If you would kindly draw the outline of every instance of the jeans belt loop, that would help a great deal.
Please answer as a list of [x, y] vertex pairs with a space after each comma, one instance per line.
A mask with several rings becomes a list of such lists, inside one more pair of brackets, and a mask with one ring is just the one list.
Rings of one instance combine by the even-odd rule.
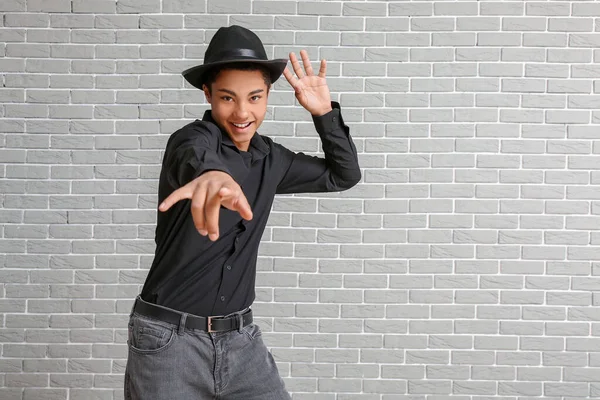
[[243, 317], [242, 313], [238, 313], [240, 314], [237, 314], [238, 326], [238, 332], [241, 333], [242, 333], [243, 325]]
[[139, 298], [139, 296], [135, 296], [137, 297], [135, 298], [129, 315], [130, 320], [132, 318], [135, 311], [135, 307], [137, 302]]
[[180, 321], [178, 328], [178, 333], [179, 335], [183, 335], [184, 333], [186, 322], [188, 314], [186, 313], [182, 313]]

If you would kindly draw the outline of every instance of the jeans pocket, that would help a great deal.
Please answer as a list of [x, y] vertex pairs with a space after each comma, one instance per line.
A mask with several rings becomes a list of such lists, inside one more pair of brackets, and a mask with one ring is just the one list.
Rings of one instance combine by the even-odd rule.
[[159, 321], [133, 314], [128, 327], [129, 331], [128, 340], [128, 346], [133, 352], [141, 354], [156, 354], [168, 348], [172, 343], [175, 338], [174, 329]]
[[259, 336], [263, 334], [262, 333], [258, 325], [252, 323], [242, 328], [243, 332], [247, 335], [250, 340], [253, 340]]

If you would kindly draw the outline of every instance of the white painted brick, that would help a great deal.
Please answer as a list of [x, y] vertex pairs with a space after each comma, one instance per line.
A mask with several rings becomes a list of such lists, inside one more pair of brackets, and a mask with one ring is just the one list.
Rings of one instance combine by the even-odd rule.
[[[156, 191], [161, 157], [168, 135], [209, 108], [202, 95], [183, 80], [181, 70], [199, 63], [218, 26], [240, 24], [257, 30], [270, 56], [282, 57], [306, 47], [315, 67], [320, 57], [329, 60], [328, 83], [356, 142], [364, 181], [346, 192], [277, 197], [261, 245], [255, 310], [287, 385], [298, 399], [376, 399], [397, 396], [443, 400], [454, 398], [596, 396], [600, 389], [594, 381], [600, 361], [593, 351], [598, 347], [600, 286], [598, 218], [598, 122], [600, 56], [594, 23], [600, 8], [593, 2], [355, 2], [168, 0], [121, 1], [5, 0], [0, 7], [5, 17], [0, 23], [0, 68], [3, 72], [0, 114], [0, 200], [1, 204], [0, 309], [5, 315], [0, 341], [6, 359], [0, 363], [0, 397], [24, 399], [121, 399], [127, 314], [153, 259]], [[276, 83], [263, 133], [275, 137], [292, 149], [319, 155], [321, 148], [308, 114], [299, 109], [284, 79]]]

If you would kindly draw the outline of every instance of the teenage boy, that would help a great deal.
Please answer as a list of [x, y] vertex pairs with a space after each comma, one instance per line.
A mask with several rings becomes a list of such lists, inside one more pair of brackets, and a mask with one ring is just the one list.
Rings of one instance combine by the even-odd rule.
[[[281, 400], [290, 398], [271, 354], [262, 341], [260, 328], [253, 322], [251, 306], [255, 297], [255, 279], [258, 248], [276, 193], [333, 192], [352, 188], [361, 178], [356, 149], [341, 115], [339, 103], [332, 102], [325, 77], [327, 63], [322, 59], [318, 74], [314, 73], [305, 50], [300, 51], [304, 71], [293, 52], [289, 55], [295, 76], [286, 68], [287, 59], [268, 60], [264, 47], [257, 35], [247, 29], [235, 25], [218, 29], [207, 48], [203, 64], [184, 71], [183, 75], [190, 84], [202, 90], [211, 108], [202, 117], [171, 134], [166, 147], [159, 182], [159, 210], [156, 231], [156, 248], [155, 257], [141, 293], [136, 299], [130, 316], [128, 344], [129, 352], [125, 375], [125, 400], [215, 399], [230, 400]], [[324, 158], [295, 153], [256, 132], [265, 117], [270, 86], [283, 74], [293, 88], [298, 102], [309, 112], [322, 142]]]

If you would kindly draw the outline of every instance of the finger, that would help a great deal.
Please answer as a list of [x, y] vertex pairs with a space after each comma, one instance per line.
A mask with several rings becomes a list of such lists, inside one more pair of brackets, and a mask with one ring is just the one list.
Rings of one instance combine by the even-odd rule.
[[298, 78], [298, 79], [302, 79], [304, 77], [304, 73], [300, 64], [295, 54], [296, 53], [291, 52], [290, 55], [290, 60], [295, 73]]
[[313, 69], [310, 61], [308, 56], [308, 52], [305, 50], [301, 50], [300, 54], [302, 59], [305, 71], [307, 76], [311, 76], [314, 75]]
[[231, 210], [236, 211], [246, 220], [251, 220], [253, 216], [251, 208], [244, 194], [241, 190], [237, 191], [227, 187], [223, 187], [220, 191], [223, 206]]
[[192, 198], [193, 192], [190, 187], [186, 185], [172, 192], [159, 206], [159, 210], [163, 212], [167, 211], [171, 206], [179, 201], [184, 199], [188, 199]]
[[250, 221], [253, 217], [253, 215], [250, 204], [248, 203], [247, 199], [243, 193], [242, 193], [238, 198], [236, 206], [236, 209], [244, 219]]
[[206, 224], [206, 228], [208, 232], [209, 238], [210, 240], [215, 241], [218, 239], [219, 233], [219, 215], [221, 203], [221, 198], [219, 194], [220, 185], [209, 185], [207, 190], [206, 203], [204, 208], [204, 212]]
[[207, 188], [207, 184], [200, 184], [196, 189], [192, 198], [191, 207], [191, 211], [194, 224], [196, 228], [201, 235], [206, 236], [207, 232], [205, 222], [205, 212], [204, 210], [206, 202]]
[[290, 84], [294, 89], [297, 83], [297, 79], [290, 71], [287, 67], [286, 67], [283, 72], [283, 74], [286, 79]]
[[288, 81], [296, 93], [298, 94], [302, 91], [301, 90], [298, 79], [286, 68], [283, 73], [285, 77]]
[[327, 64], [325, 59], [323, 59], [321, 60], [320, 69], [318, 75], [319, 77], [324, 78], [325, 78], [326, 74]]

